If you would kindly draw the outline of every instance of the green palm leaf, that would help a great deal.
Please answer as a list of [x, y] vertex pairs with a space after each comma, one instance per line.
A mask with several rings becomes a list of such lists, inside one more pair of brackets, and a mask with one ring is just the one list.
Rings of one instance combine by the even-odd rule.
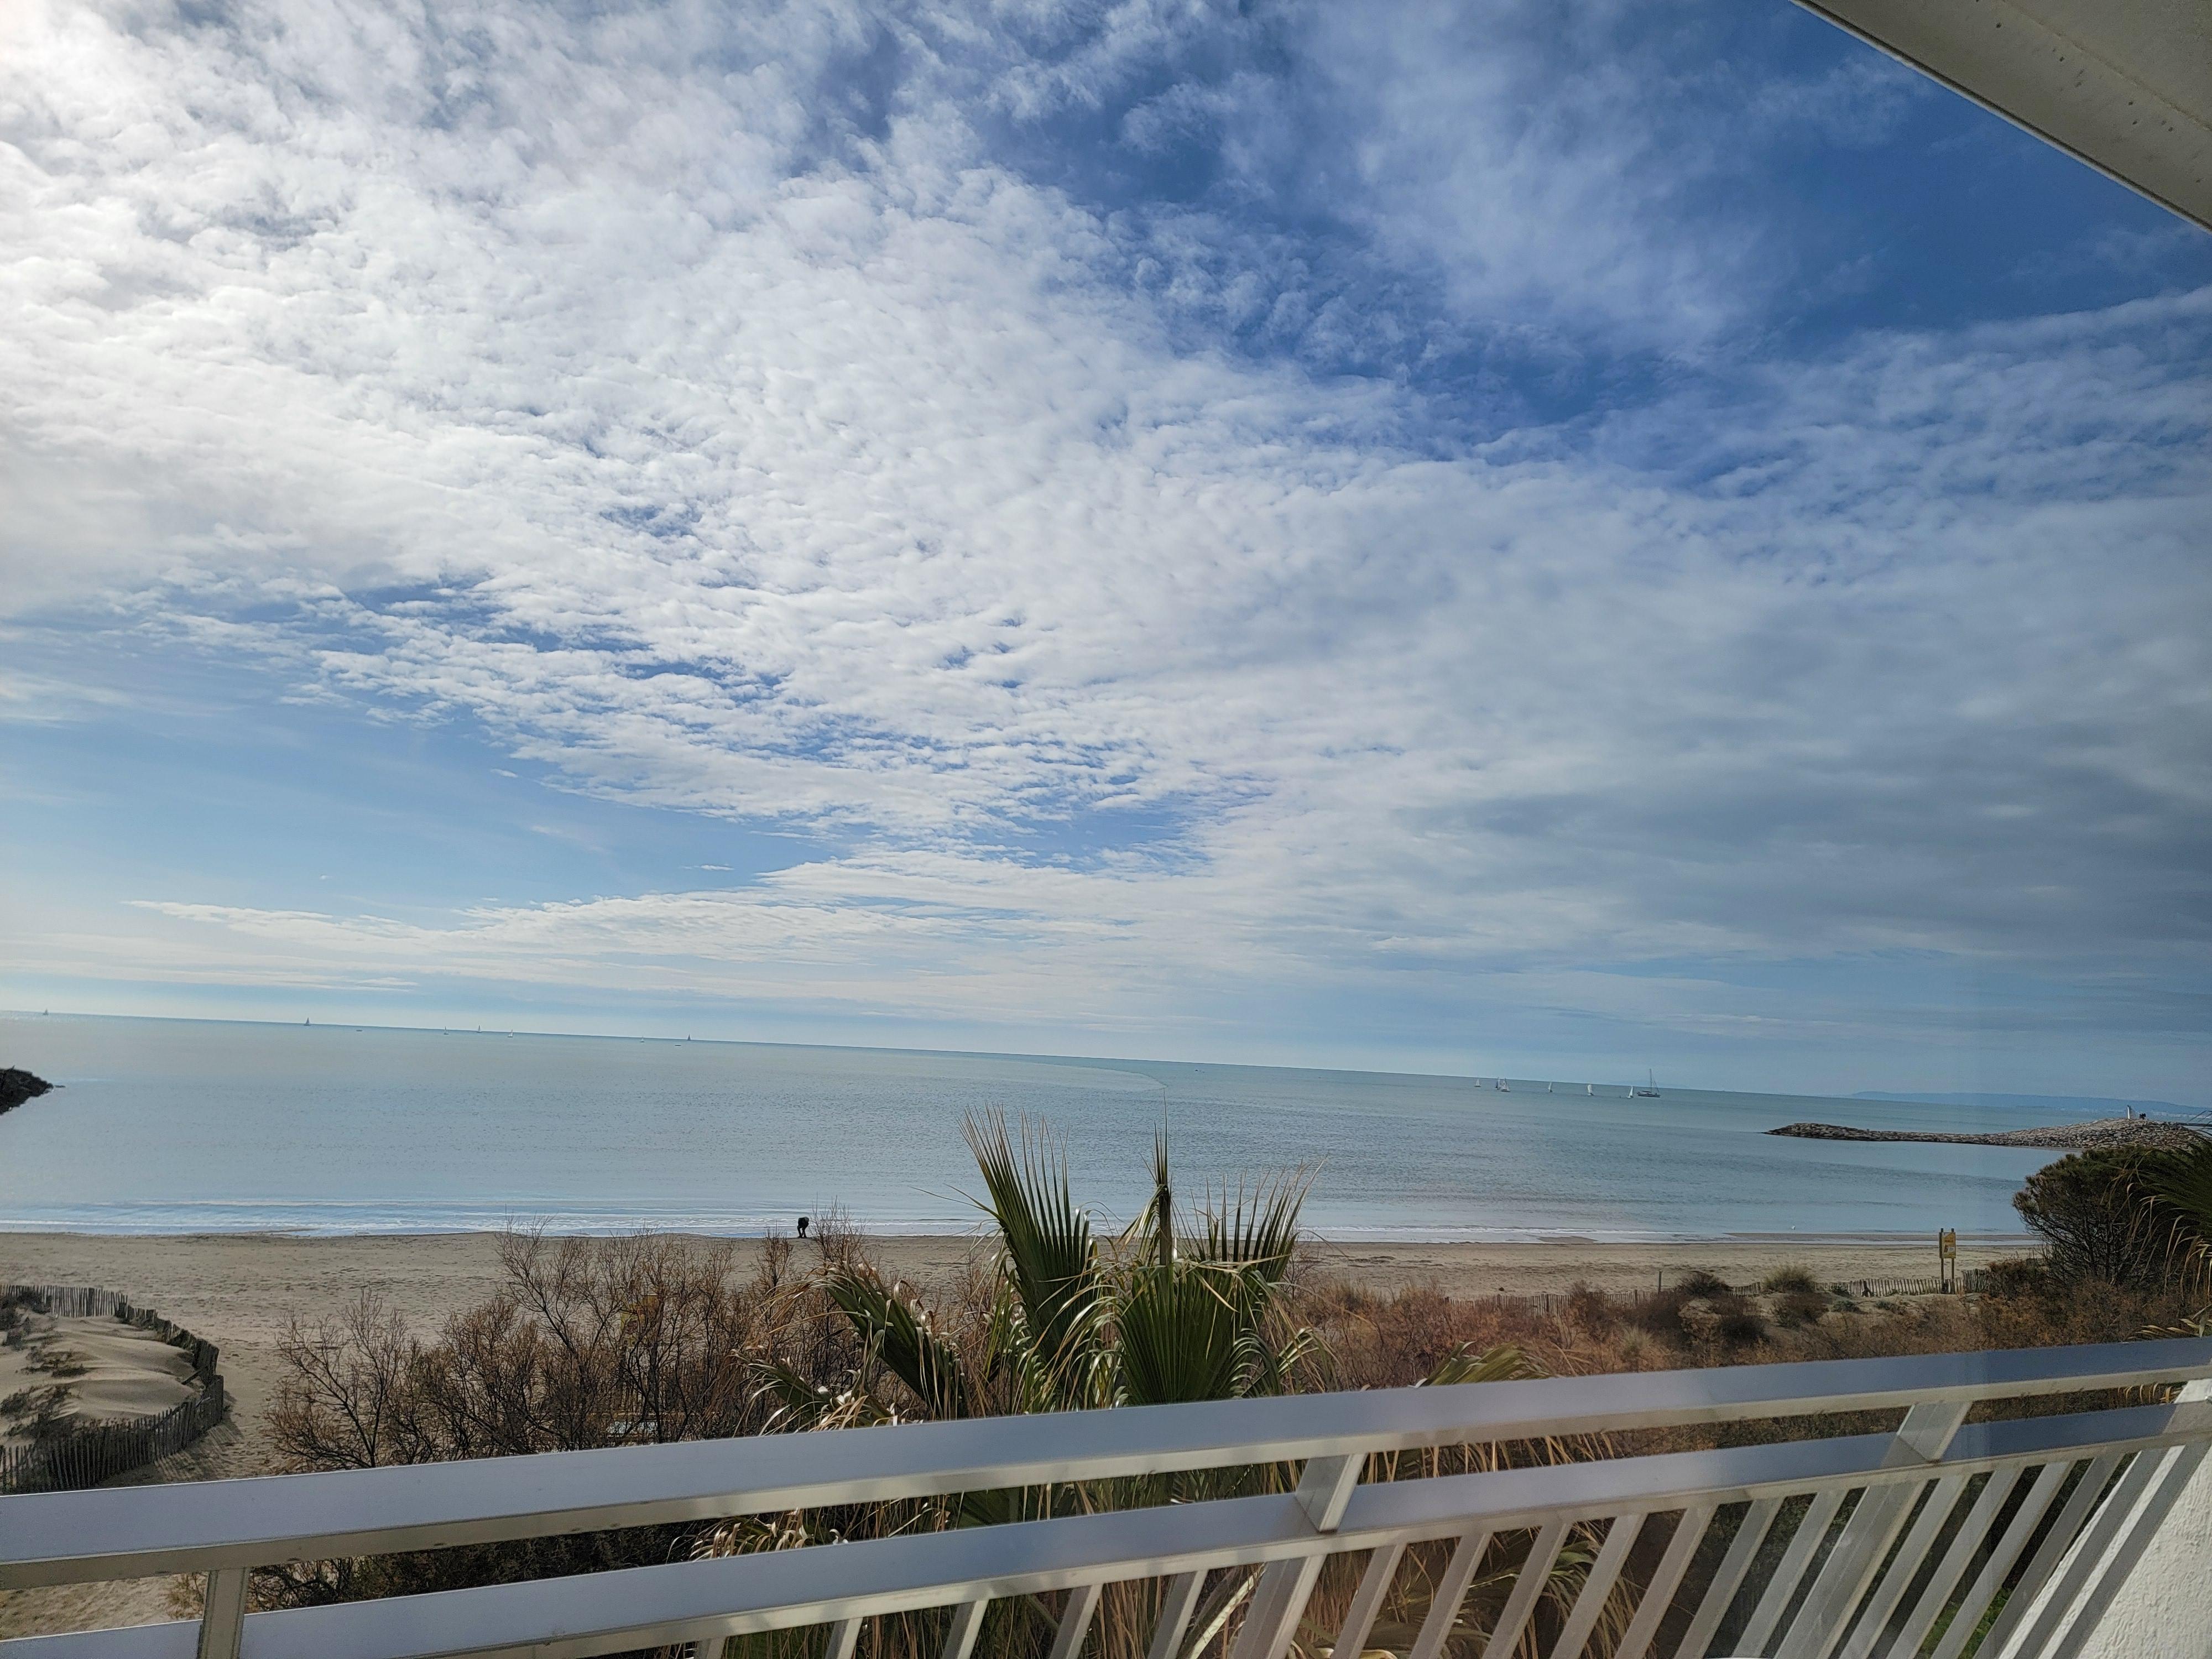
[[1199, 1264], [1173, 1263], [1164, 1267], [1149, 1263], [1133, 1271], [1115, 1315], [1120, 1375], [1119, 1403], [1151, 1404], [1231, 1398], [1240, 1394], [1252, 1364], [1239, 1291], [1231, 1274], [1212, 1271]]
[[[2133, 1182], [2140, 1227], [2171, 1263], [2185, 1290], [2201, 1295], [2212, 1291], [2212, 1139], [2201, 1135], [2185, 1150], [2155, 1153], [2142, 1160]], [[2201, 1332], [2212, 1316], [2210, 1309], [2188, 1322], [2188, 1328]]]
[[1103, 1402], [1099, 1331], [1105, 1309], [1097, 1248], [1087, 1212], [1073, 1202], [1062, 1145], [1041, 1127], [1021, 1122], [1018, 1146], [1002, 1113], [968, 1120], [963, 1130], [986, 1187], [985, 1207], [1000, 1234], [1000, 1273], [1013, 1292], [1020, 1326], [1009, 1346], [1024, 1373], [1024, 1404], [1030, 1409], [1073, 1408]]
[[896, 1290], [885, 1285], [873, 1270], [861, 1267], [833, 1273], [824, 1285], [830, 1298], [846, 1316], [871, 1351], [921, 1400], [930, 1416], [942, 1420], [978, 1415], [980, 1401], [957, 1352], [933, 1332], [927, 1314]]
[[1261, 1180], [1249, 1193], [1241, 1182], [1232, 1194], [1225, 1189], [1206, 1206], [1202, 1231], [1193, 1252], [1200, 1261], [1251, 1267], [1269, 1286], [1281, 1283], [1295, 1261], [1303, 1203], [1311, 1185], [1313, 1171], [1300, 1170]]

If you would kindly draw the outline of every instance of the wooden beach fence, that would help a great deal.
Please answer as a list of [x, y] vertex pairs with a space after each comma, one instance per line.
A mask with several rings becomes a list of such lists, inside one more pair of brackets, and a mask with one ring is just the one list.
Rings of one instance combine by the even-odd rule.
[[200, 1392], [156, 1417], [116, 1422], [84, 1424], [21, 1447], [0, 1449], [0, 1494], [86, 1488], [181, 1451], [222, 1418], [228, 1405], [216, 1346], [149, 1310], [139, 1309], [115, 1291], [81, 1286], [10, 1285], [0, 1287], [0, 1307], [21, 1307], [51, 1316], [81, 1318], [110, 1317], [149, 1331], [188, 1354]]

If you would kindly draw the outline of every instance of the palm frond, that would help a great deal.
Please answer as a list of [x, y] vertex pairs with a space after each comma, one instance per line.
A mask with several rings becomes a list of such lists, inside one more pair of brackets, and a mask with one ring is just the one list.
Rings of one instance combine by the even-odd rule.
[[783, 1361], [757, 1361], [751, 1368], [754, 1399], [776, 1402], [760, 1431], [766, 1433], [806, 1432], [824, 1429], [875, 1425], [896, 1420], [896, 1416], [855, 1381], [842, 1391], [813, 1382]]
[[1470, 1343], [1462, 1343], [1445, 1356], [1418, 1386], [1447, 1386], [1455, 1384], [1534, 1379], [1549, 1375], [1544, 1367], [1515, 1344], [1498, 1344], [1478, 1352]]
[[1090, 1404], [1098, 1348], [1094, 1339], [1104, 1311], [1097, 1248], [1087, 1212], [1073, 1200], [1062, 1145], [1041, 1127], [1021, 1122], [1018, 1146], [1002, 1113], [969, 1118], [963, 1128], [988, 1192], [983, 1206], [997, 1225], [1001, 1244], [1001, 1268], [1019, 1307], [1032, 1399], [1038, 1408]]
[[831, 1273], [823, 1285], [830, 1298], [846, 1316], [871, 1352], [921, 1400], [931, 1417], [940, 1420], [978, 1415], [980, 1402], [957, 1352], [933, 1332], [927, 1314], [896, 1289], [885, 1285], [873, 1270], [861, 1267]]
[[1193, 1253], [1200, 1261], [1251, 1267], [1271, 1285], [1285, 1279], [1294, 1261], [1299, 1237], [1302, 1206], [1313, 1181], [1313, 1170], [1301, 1169], [1264, 1178], [1249, 1190], [1240, 1182], [1233, 1193], [1224, 1188], [1218, 1195], [1210, 1194], [1202, 1215], [1202, 1231]]
[[1149, 1263], [1132, 1272], [1114, 1313], [1120, 1372], [1118, 1401], [1126, 1404], [1156, 1404], [1237, 1397], [1253, 1364], [1234, 1275], [1210, 1273], [1196, 1264], [1171, 1263], [1164, 1267]]
[[1156, 1132], [1153, 1161], [1153, 1193], [1122, 1236], [1122, 1242], [1136, 1245], [1136, 1259], [1162, 1267], [1172, 1267], [1176, 1256], [1176, 1237], [1167, 1131], [1164, 1127]]
[[2136, 1179], [2146, 1222], [2160, 1247], [2194, 1289], [2212, 1288], [2212, 1139], [2203, 1138], [2185, 1150], [2160, 1153], [2145, 1159]]

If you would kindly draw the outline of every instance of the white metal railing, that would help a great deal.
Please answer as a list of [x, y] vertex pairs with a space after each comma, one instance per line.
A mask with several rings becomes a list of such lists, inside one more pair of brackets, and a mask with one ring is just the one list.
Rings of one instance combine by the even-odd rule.
[[[1910, 1659], [1948, 1611], [1952, 1618], [1931, 1659], [1958, 1659], [2002, 1591], [2004, 1608], [1978, 1651], [2004, 1659], [2071, 1659], [2212, 1443], [2212, 1340], [2194, 1340], [1388, 1390], [899, 1426], [357, 1471], [0, 1498], [0, 1589], [186, 1572], [208, 1574], [202, 1620], [0, 1642], [0, 1659], [413, 1659], [514, 1654], [561, 1659], [825, 1625], [827, 1659], [850, 1659], [870, 1618], [946, 1608], [945, 1659], [969, 1659], [992, 1600], [1066, 1591], [1053, 1659], [1075, 1659], [1103, 1585], [1164, 1580], [1152, 1659], [1176, 1659], [1208, 1573], [1257, 1567], [1234, 1659], [1279, 1659], [1291, 1643], [1326, 1559], [1364, 1555], [1361, 1579], [1332, 1645], [1357, 1656], [1410, 1547], [1455, 1540], [1409, 1659], [1439, 1659], [1467, 1587], [1494, 1540], [1531, 1536], [1521, 1572], [1486, 1638], [1486, 1656], [1512, 1653], [1573, 1528], [1601, 1540], [1550, 1647], [1553, 1659], [1577, 1659], [1610, 1597], [1627, 1618], [1610, 1659], [1701, 1659], [1724, 1633], [1728, 1652], [1797, 1659]], [[1294, 1492], [1086, 1514], [285, 1611], [246, 1613], [248, 1571], [258, 1565], [1202, 1468], [1302, 1464]], [[1395, 1480], [1363, 1480], [1375, 1453], [1904, 1407], [1896, 1431]], [[2179, 1398], [2089, 1412], [1964, 1423], [1976, 1401], [2179, 1385]]]

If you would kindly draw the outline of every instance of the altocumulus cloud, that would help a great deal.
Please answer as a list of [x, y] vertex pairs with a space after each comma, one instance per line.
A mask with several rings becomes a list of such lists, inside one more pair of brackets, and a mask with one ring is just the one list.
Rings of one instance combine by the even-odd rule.
[[[1867, 1006], [1682, 966], [1918, 957], [1987, 964], [2047, 987], [2028, 1024], [2136, 987], [2186, 1032], [2207, 940], [2208, 292], [2182, 289], [2086, 313], [1853, 332], [1780, 356], [1753, 350], [1791, 272], [1757, 215], [1716, 209], [1747, 132], [1875, 132], [1923, 94], [1900, 72], [1850, 58], [1794, 91], [1625, 52], [1603, 72], [1569, 72], [1574, 36], [1621, 27], [1619, 9], [1498, 9], [1487, 30], [1409, 6], [1355, 29], [1352, 9], [703, 7], [261, 4], [216, 10], [33, 3], [0, 21], [1, 450], [13, 627], [163, 637], [258, 662], [301, 691], [477, 729], [586, 793], [801, 832], [822, 848], [736, 892], [645, 892], [404, 922], [149, 896], [148, 936], [88, 928], [43, 942], [85, 974], [386, 986], [442, 977], [631, 988], [1151, 1032], [1230, 1012], [1217, 988], [1443, 999], [1473, 983], [1501, 1004], [1743, 1031], [1879, 1029]], [[1628, 364], [1631, 392], [1558, 400]]]

